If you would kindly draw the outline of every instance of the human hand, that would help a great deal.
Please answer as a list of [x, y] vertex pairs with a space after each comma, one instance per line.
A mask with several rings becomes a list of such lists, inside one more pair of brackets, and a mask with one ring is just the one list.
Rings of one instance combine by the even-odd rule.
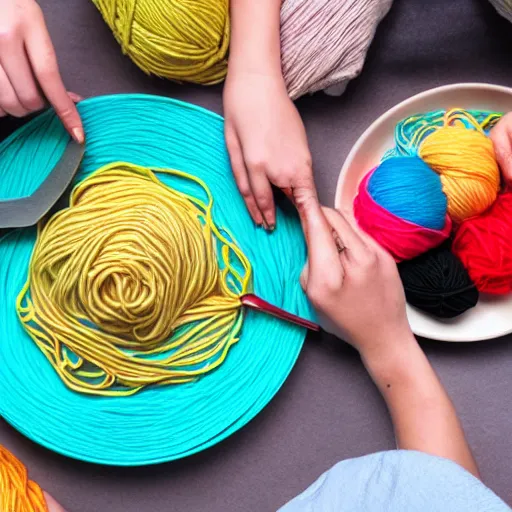
[[48, 512], [65, 512], [64, 508], [58, 503], [55, 500], [52, 496], [45, 492], [43, 492], [48, 508]]
[[303, 203], [299, 197], [299, 210], [306, 230], [309, 258], [301, 279], [302, 285], [313, 305], [320, 315], [322, 327], [342, 338], [357, 348], [366, 364], [370, 359], [379, 358], [392, 352], [413, 340], [405, 310], [405, 297], [395, 262], [378, 244], [352, 224], [348, 217], [335, 210], [319, 207], [317, 203], [307, 200]]
[[504, 180], [508, 184], [512, 184], [512, 111], [501, 118], [491, 131], [490, 133], [490, 137], [493, 143], [497, 161], [501, 169]]
[[60, 76], [55, 52], [40, 8], [34, 0], [0, 0], [0, 117], [8, 115], [21, 117], [44, 108], [46, 98], [53, 107], [69, 133], [77, 142], [82, 143], [84, 139], [82, 123], [74, 102], [80, 99], [78, 95], [67, 92]]
[[310, 201], [307, 197], [298, 199], [299, 212], [306, 228], [309, 257], [301, 282], [312, 303], [322, 318], [321, 323], [332, 332], [345, 339], [357, 349], [371, 377], [385, 400], [393, 422], [398, 449], [420, 451], [453, 460], [479, 478], [479, 473], [453, 405], [425, 355], [414, 338], [408, 323], [405, 310], [405, 297], [395, 262], [376, 242], [352, 224], [351, 218], [331, 209], [321, 209], [315, 201]]
[[237, 69], [228, 73], [224, 93], [225, 136], [235, 180], [253, 219], [257, 224], [271, 230], [275, 227], [275, 208], [271, 184], [282, 189], [291, 200], [302, 190], [313, 191], [316, 198], [311, 159], [305, 129], [297, 109], [289, 98], [282, 77], [258, 72], [251, 72]]

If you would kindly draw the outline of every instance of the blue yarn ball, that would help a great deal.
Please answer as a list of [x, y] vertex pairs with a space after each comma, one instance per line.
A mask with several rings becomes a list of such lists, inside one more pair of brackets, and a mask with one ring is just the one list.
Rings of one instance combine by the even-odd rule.
[[444, 228], [447, 209], [447, 199], [442, 189], [442, 185], [439, 177], [420, 157], [392, 157], [385, 160], [376, 168], [368, 182], [368, 192], [375, 202], [397, 217], [429, 229], [440, 230]]

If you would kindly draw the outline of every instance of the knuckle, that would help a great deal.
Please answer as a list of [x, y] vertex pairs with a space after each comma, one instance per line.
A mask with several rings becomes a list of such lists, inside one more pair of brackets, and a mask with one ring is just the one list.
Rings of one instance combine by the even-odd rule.
[[336, 278], [328, 280], [324, 285], [325, 291], [328, 295], [334, 295], [340, 291], [342, 283], [340, 279]]
[[250, 187], [245, 183], [241, 184], [238, 184], [239, 191], [242, 196], [247, 199], [252, 197], [252, 193]]
[[340, 272], [336, 272], [331, 274], [324, 276], [322, 280], [318, 283], [318, 287], [320, 292], [323, 296], [332, 296], [337, 294], [341, 290], [343, 283], [343, 276]]
[[75, 115], [75, 111], [74, 108], [69, 107], [65, 107], [65, 108], [58, 109], [58, 114], [61, 119], [65, 120], [69, 120], [73, 119]]
[[265, 171], [267, 167], [267, 163], [266, 159], [260, 158], [248, 157], [247, 162], [247, 164], [248, 168], [255, 172], [265, 172]]
[[258, 204], [261, 209], [267, 209], [271, 207], [272, 205], [272, 200], [270, 196], [264, 193], [257, 193], [256, 196], [255, 195]]
[[26, 113], [21, 105], [15, 99], [11, 98], [0, 99], [0, 108], [12, 116], [17, 117], [23, 117]]
[[369, 251], [365, 256], [361, 257], [360, 262], [359, 260], [359, 265], [362, 270], [366, 272], [376, 267], [378, 260], [377, 256], [376, 255], [373, 251]]
[[40, 110], [44, 107], [44, 103], [41, 97], [36, 94], [34, 94], [20, 99], [22, 106], [29, 111], [36, 111]]
[[4, 47], [9, 46], [13, 43], [18, 39], [20, 31], [20, 24], [16, 24], [13, 26], [6, 26], [4, 27], [0, 26], [0, 47]]
[[316, 285], [308, 287], [308, 290], [307, 294], [310, 301], [315, 308], [320, 308], [323, 302], [324, 298], [324, 294], [320, 286]]

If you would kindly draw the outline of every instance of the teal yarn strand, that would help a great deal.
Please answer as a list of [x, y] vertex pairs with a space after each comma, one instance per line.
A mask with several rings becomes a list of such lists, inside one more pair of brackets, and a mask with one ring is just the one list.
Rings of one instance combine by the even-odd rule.
[[[0, 278], [2, 293], [0, 297], [0, 414], [19, 431], [36, 442], [64, 455], [95, 463], [126, 466], [151, 464], [178, 459], [205, 449], [221, 441], [242, 427], [264, 408], [284, 383], [299, 354], [306, 334], [305, 330], [259, 313], [246, 312], [240, 341], [232, 347], [225, 362], [217, 369], [193, 383], [151, 388], [129, 397], [96, 397], [76, 393], [66, 388], [47, 360], [19, 323], [15, 308], [16, 298], [27, 276], [28, 265], [36, 237], [36, 229], [12, 231], [0, 240]], [[206, 182], [215, 199], [213, 214], [215, 221], [229, 231], [252, 264], [255, 294], [296, 314], [314, 319], [314, 314], [299, 284], [299, 276], [306, 259], [306, 248], [299, 220], [292, 206], [284, 203], [277, 210], [277, 228], [271, 235], [254, 226], [232, 177], [224, 142], [222, 117], [198, 107], [164, 98], [141, 95], [120, 95], [94, 98], [78, 104], [87, 137], [86, 153], [75, 182], [79, 182], [99, 168], [113, 161], [125, 161], [148, 167], [174, 168], [194, 175]], [[64, 151], [68, 137], [53, 112], [45, 112], [0, 144], [0, 199], [29, 195], [40, 185]], [[159, 175], [160, 179], [170, 186], [193, 195], [199, 192], [189, 183], [171, 176]]]
[[[382, 160], [392, 157], [399, 156], [416, 156], [418, 148], [423, 140], [433, 132], [444, 125], [444, 120], [445, 110], [438, 110], [425, 113], [412, 115], [404, 119], [397, 124], [395, 128], [394, 137], [395, 146], [386, 152]], [[467, 112], [473, 116], [487, 134], [504, 114], [486, 110], [467, 110]], [[421, 137], [414, 137], [420, 131], [421, 131]], [[472, 129], [471, 125], [466, 125], [467, 128]]]

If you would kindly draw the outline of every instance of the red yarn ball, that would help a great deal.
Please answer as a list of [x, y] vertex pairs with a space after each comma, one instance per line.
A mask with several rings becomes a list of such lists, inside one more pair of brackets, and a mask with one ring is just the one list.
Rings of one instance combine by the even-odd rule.
[[452, 246], [452, 251], [462, 262], [479, 291], [491, 294], [500, 295], [506, 294], [512, 291], [512, 192], [507, 192], [500, 195], [492, 206], [480, 216], [464, 221], [459, 227]]

